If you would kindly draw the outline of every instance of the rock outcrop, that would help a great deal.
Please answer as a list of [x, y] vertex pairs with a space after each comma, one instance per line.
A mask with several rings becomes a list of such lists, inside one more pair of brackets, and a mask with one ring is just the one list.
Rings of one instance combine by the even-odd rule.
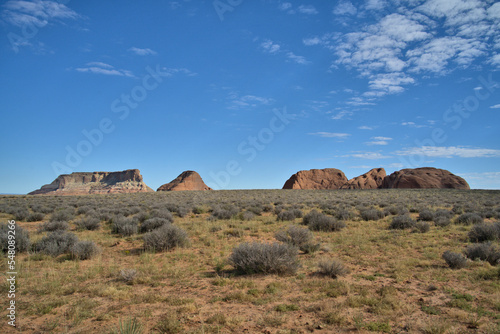
[[300, 171], [289, 178], [282, 189], [389, 189], [398, 188], [415, 189], [438, 188], [461, 189], [470, 189], [468, 183], [462, 178], [446, 170], [429, 167], [412, 169], [403, 169], [386, 176], [386, 171], [382, 168], [375, 168], [364, 174], [349, 180], [345, 176], [341, 170], [331, 168], [323, 169], [314, 169], [307, 171]]
[[292, 175], [284, 184], [283, 189], [338, 189], [348, 181], [342, 170], [331, 168], [326, 169], [313, 169], [306, 171], [300, 171], [297, 173]]
[[423, 189], [428, 188], [441, 188], [464, 189], [470, 189], [468, 183], [462, 178], [453, 174], [446, 170], [428, 167], [422, 167], [424, 168], [408, 169], [404, 169], [393, 173], [385, 177], [381, 187], [386, 189], [391, 188], [404, 188], [408, 189], [419, 188]]
[[364, 174], [354, 178], [350, 180], [343, 185], [342, 185], [341, 189], [376, 189], [381, 187], [384, 179], [386, 176], [386, 171], [382, 168], [375, 168]]
[[157, 191], [181, 191], [196, 190], [200, 191], [207, 190], [213, 190], [205, 184], [200, 176], [197, 172], [193, 171], [184, 171], [175, 179], [169, 183], [163, 185], [158, 188]]
[[154, 191], [145, 184], [138, 168], [129, 170], [114, 172], [75, 172], [71, 174], [64, 174], [59, 176], [50, 184], [43, 186], [39, 189], [29, 193], [29, 195], [77, 195], [98, 194], [121, 193], [150, 192]]

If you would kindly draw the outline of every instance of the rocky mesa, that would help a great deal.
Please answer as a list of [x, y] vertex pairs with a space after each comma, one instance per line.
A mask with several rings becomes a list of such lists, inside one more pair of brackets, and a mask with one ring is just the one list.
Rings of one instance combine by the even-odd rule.
[[349, 180], [348, 181], [343, 172], [337, 169], [328, 168], [326, 169], [314, 169], [307, 171], [300, 171], [288, 179], [282, 189], [393, 189], [397, 188], [416, 189], [442, 188], [459, 189], [470, 189], [468, 183], [462, 178], [446, 170], [429, 167], [413, 169], [403, 169], [386, 176], [386, 171], [382, 168], [375, 168], [364, 174]]
[[122, 193], [149, 192], [155, 191], [148, 187], [144, 182], [139, 170], [137, 169], [128, 170], [115, 172], [75, 172], [71, 174], [64, 174], [59, 176], [50, 184], [43, 186], [39, 189], [29, 193], [28, 195], [78, 195], [99, 194]]
[[177, 178], [170, 182], [159, 187], [156, 191], [183, 191], [196, 190], [196, 191], [213, 190], [205, 184], [201, 177], [197, 172], [193, 171], [183, 171]]
[[470, 189], [468, 183], [462, 178], [446, 170], [428, 167], [422, 167], [424, 168], [408, 169], [404, 169], [395, 172], [384, 178], [381, 188], [401, 188], [412, 189], [416, 188], [420, 189], [439, 188], [462, 189]]
[[354, 178], [350, 180], [343, 185], [342, 185], [340, 189], [376, 189], [381, 187], [385, 177], [386, 177], [386, 172], [384, 168], [375, 168], [364, 174]]
[[341, 170], [332, 168], [328, 168], [324, 169], [313, 169], [306, 171], [300, 171], [292, 175], [284, 184], [283, 189], [338, 189], [348, 181], [348, 180]]

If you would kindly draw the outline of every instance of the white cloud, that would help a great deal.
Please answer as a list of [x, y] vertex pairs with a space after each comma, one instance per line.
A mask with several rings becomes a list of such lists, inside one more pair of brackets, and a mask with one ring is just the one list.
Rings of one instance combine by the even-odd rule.
[[66, 6], [56, 1], [26, 1], [12, 0], [5, 3], [3, 13], [2, 11], [2, 16], [5, 21], [15, 26], [22, 27], [32, 23], [39, 28], [48, 24], [50, 20], [59, 19], [76, 19], [80, 16], [77, 13]]
[[387, 7], [387, 2], [384, 0], [366, 0], [365, 8], [371, 10], [382, 10], [386, 5]]
[[313, 135], [318, 136], [325, 138], [345, 138], [350, 136], [350, 134], [344, 133], [340, 133], [322, 132], [317, 132], [313, 133], [309, 133], [309, 135]]
[[271, 105], [275, 100], [271, 98], [262, 97], [254, 95], [248, 95], [240, 96], [239, 93], [233, 91], [229, 94], [228, 99], [228, 109], [238, 110], [243, 109], [247, 109], [254, 108], [260, 106], [267, 105]]
[[273, 43], [271, 40], [267, 40], [260, 44], [260, 45], [265, 51], [271, 54], [275, 54], [279, 52], [280, 50], [280, 45], [278, 44]]
[[406, 126], [416, 128], [423, 128], [428, 126], [424, 125], [420, 125], [410, 121], [411, 122], [402, 122], [401, 124], [402, 126]]
[[311, 15], [318, 14], [318, 12], [314, 6], [310, 5], [301, 5], [298, 7], [298, 11], [303, 14]]
[[500, 104], [495, 104], [497, 105], [490, 106], [491, 109], [500, 109]]
[[388, 156], [386, 156], [378, 152], [356, 152], [358, 153], [354, 153], [347, 155], [342, 156], [345, 157], [350, 157], [362, 159], [371, 160], [375, 160], [380, 159], [391, 158]]
[[352, 111], [342, 110], [330, 118], [334, 120], [350, 119], [350, 115], [351, 117], [354, 113]]
[[375, 127], [365, 126], [359, 126], [358, 129], [363, 130], [373, 130], [374, 128]]
[[372, 139], [371, 141], [366, 143], [368, 145], [378, 145], [383, 146], [388, 145], [392, 138], [388, 137], [378, 136], [370, 138]]
[[312, 63], [305, 58], [306, 57], [296, 55], [292, 52], [288, 52], [286, 57], [293, 61], [299, 64], [306, 65]]
[[279, 9], [283, 11], [286, 11], [292, 8], [292, 4], [288, 2], [284, 2], [279, 5]]
[[[365, 5], [358, 8], [356, 13], [365, 17], [371, 17], [370, 24], [352, 25], [355, 29], [343, 34], [326, 34], [322, 37], [313, 37], [303, 40], [303, 45], [321, 45], [335, 53], [336, 57], [332, 67], [343, 66], [350, 70], [354, 70], [369, 81], [370, 89], [363, 96], [377, 99], [386, 95], [400, 93], [410, 86], [418, 83], [418, 75], [445, 75], [458, 68], [463, 69], [473, 65], [476, 60], [486, 57], [487, 63], [500, 67], [500, 55], [497, 50], [500, 49], [500, 4], [482, 0], [427, 0], [391, 1], [399, 6], [396, 13], [385, 15], [373, 15], [366, 10], [381, 10], [389, 4], [386, 0], [366, 0]], [[348, 0], [341, 0], [334, 9], [335, 14], [347, 13], [351, 15], [355, 13]]]
[[156, 55], [157, 53], [157, 52], [151, 49], [147, 48], [142, 48], [132, 47], [127, 51], [129, 51], [136, 54], [137, 55], [141, 56], [152, 55]]
[[350, 1], [344, 0], [345, 1], [340, 1], [338, 5], [334, 8], [333, 13], [333, 14], [338, 15], [346, 15], [346, 14], [350, 15], [354, 15], [358, 12], [356, 8]]
[[120, 69], [116, 69], [111, 65], [105, 63], [99, 62], [91, 62], [87, 63], [85, 67], [80, 67], [75, 69], [76, 71], [90, 73], [106, 75], [116, 76], [135, 77], [131, 71], [127, 70]]
[[320, 44], [321, 43], [321, 39], [317, 37], [313, 37], [311, 38], [303, 39], [303, 44], [307, 46], [311, 46]]
[[444, 147], [430, 146], [423, 146], [421, 147], [415, 147], [402, 150], [394, 152], [397, 155], [406, 156], [413, 155], [417, 155], [429, 157], [442, 158], [451, 158], [455, 157], [464, 158], [485, 158], [500, 157], [500, 150], [481, 148], [474, 148], [459, 146]]

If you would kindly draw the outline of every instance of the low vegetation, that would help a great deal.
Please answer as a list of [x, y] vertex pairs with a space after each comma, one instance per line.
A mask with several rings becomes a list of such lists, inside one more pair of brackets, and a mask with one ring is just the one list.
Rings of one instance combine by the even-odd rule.
[[[500, 285], [500, 191], [462, 191], [442, 189], [438, 190], [315, 191], [268, 190], [142, 193], [60, 197], [54, 196], [0, 196], [0, 243], [3, 251], [2, 272], [8, 272], [8, 220], [16, 219], [16, 314], [19, 320], [17, 330], [24, 333], [280, 333], [369, 333], [499, 333]], [[10, 287], [4, 282], [1, 286], [6, 294]]]

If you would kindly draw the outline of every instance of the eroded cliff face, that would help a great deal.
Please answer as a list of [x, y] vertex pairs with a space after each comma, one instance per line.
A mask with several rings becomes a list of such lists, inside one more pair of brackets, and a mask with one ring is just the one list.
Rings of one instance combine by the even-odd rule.
[[156, 191], [185, 191], [194, 190], [198, 191], [213, 190], [205, 184], [201, 177], [197, 172], [193, 171], [185, 171], [180, 174], [177, 178], [170, 182], [159, 187]]
[[77, 172], [70, 174], [64, 174], [59, 176], [50, 184], [43, 186], [39, 189], [29, 193], [29, 195], [76, 195], [97, 194], [120, 193], [150, 192], [154, 191], [146, 185], [138, 169], [132, 169], [128, 170], [115, 172]]
[[283, 189], [338, 189], [348, 181], [342, 170], [331, 168], [325, 169], [313, 169], [306, 171], [300, 171], [290, 177], [283, 186]]
[[383, 182], [381, 188], [402, 188], [409, 189], [416, 188], [420, 189], [437, 188], [464, 189], [470, 189], [468, 183], [462, 178], [446, 170], [428, 167], [422, 167], [424, 168], [408, 169], [404, 169], [393, 173], [385, 177]]
[[384, 168], [375, 168], [364, 174], [354, 178], [345, 183], [340, 189], [376, 189], [381, 187], [384, 179], [386, 176], [386, 172]]

